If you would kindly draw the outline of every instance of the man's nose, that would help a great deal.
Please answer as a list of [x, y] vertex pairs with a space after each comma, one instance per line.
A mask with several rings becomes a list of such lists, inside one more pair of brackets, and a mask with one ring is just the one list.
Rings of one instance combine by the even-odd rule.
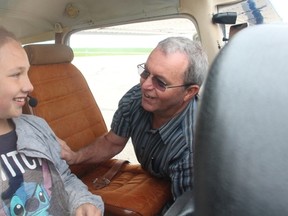
[[146, 89], [150, 89], [154, 88], [153, 81], [153, 76], [149, 75], [146, 79], [142, 79], [142, 87]]

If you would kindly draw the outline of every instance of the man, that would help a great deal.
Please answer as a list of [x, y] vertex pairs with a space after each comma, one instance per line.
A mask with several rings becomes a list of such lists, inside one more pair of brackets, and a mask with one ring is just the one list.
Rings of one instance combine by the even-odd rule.
[[197, 102], [197, 95], [208, 70], [208, 64], [207, 57], [198, 42], [194, 42], [187, 38], [179, 37], [170, 37], [160, 42], [149, 56], [146, 63], [138, 65], [138, 70], [140, 77], [140, 83], [129, 90], [119, 102], [118, 110], [115, 112], [111, 126], [111, 130], [106, 134], [98, 138], [95, 142], [88, 146], [83, 148], [77, 152], [73, 152], [64, 142], [62, 145], [62, 156], [69, 164], [86, 163], [99, 163], [111, 158], [123, 150], [129, 138], [131, 138], [137, 158], [143, 168], [155, 176], [162, 178], [170, 178], [172, 185], [172, 192], [174, 200], [184, 192], [193, 189], [193, 149], [192, 145], [193, 141], [193, 126], [195, 122], [195, 117]]
[[83, 183], [75, 175], [71, 173], [66, 162], [60, 159], [60, 152], [61, 148], [54, 133], [44, 120], [35, 116], [22, 114], [22, 108], [27, 100], [28, 94], [34, 89], [28, 77], [29, 63], [28, 58], [25, 51], [12, 33], [1, 27], [0, 28], [0, 155], [1, 188], [0, 209], [0, 215], [55, 215], [98, 216], [103, 215], [104, 209], [104, 205], [101, 197], [91, 194]]

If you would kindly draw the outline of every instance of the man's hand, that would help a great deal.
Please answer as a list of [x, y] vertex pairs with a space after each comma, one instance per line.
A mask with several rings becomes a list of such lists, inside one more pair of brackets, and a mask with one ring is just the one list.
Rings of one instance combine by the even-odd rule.
[[58, 142], [60, 143], [61, 147], [61, 158], [65, 160], [69, 165], [86, 163], [90, 163], [97, 164], [107, 160], [113, 157], [123, 150], [129, 138], [117, 136], [114, 132], [110, 131], [109, 132], [97, 138], [94, 142], [81, 148], [76, 152], [75, 152], [62, 140], [58, 138]]
[[95, 206], [91, 204], [85, 203], [87, 204], [83, 204], [79, 206], [76, 210], [75, 216], [101, 216], [102, 214], [100, 209], [99, 209]]
[[77, 153], [71, 150], [71, 148], [67, 145], [65, 141], [57, 137], [57, 139], [61, 146], [61, 158], [65, 160], [66, 160], [66, 162], [70, 165], [74, 164], [76, 163]]

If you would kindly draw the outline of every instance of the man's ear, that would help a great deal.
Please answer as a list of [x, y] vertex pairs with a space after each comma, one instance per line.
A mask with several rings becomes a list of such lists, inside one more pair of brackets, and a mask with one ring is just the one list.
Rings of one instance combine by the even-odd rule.
[[184, 100], [185, 102], [191, 100], [199, 91], [200, 87], [197, 85], [193, 85], [189, 86], [186, 90], [186, 95], [184, 96]]

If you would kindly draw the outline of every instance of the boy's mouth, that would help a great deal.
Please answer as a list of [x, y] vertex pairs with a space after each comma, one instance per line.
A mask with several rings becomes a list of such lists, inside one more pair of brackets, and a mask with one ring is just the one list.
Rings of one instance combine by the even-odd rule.
[[27, 97], [18, 97], [13, 99], [15, 100], [13, 101], [20, 102], [25, 102]]

